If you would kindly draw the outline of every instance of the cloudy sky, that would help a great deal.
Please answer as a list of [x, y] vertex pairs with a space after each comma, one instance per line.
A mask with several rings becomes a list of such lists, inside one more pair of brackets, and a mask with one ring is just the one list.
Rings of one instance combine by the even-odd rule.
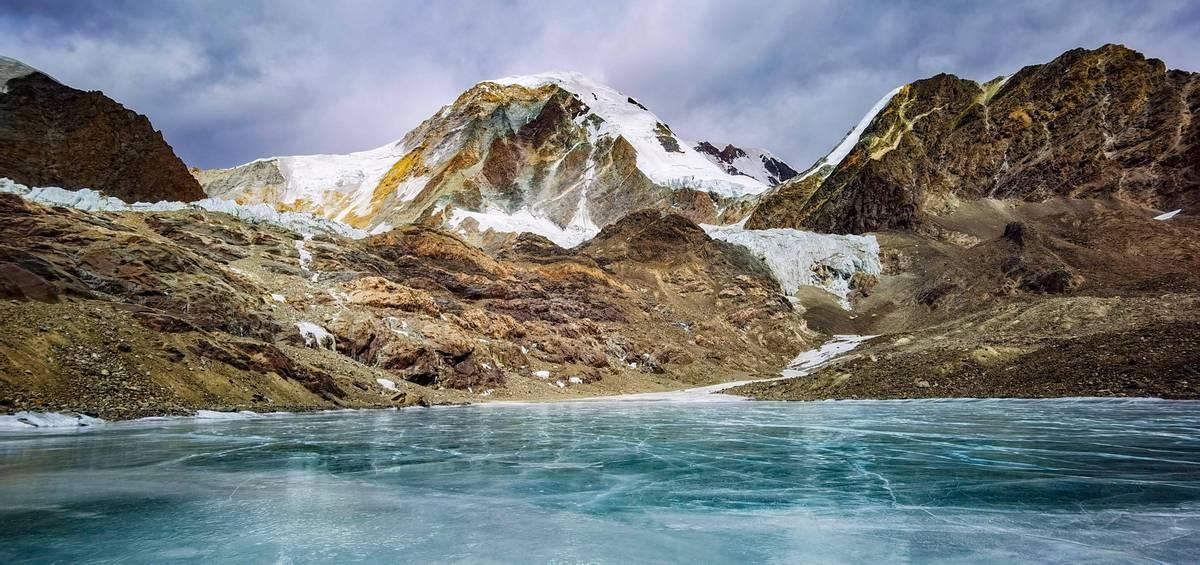
[[0, 54], [16, 57], [79, 89], [98, 89], [151, 118], [189, 166], [226, 167], [264, 156], [312, 153], [342, 153], [375, 147], [396, 139], [474, 83], [484, 79], [549, 70], [578, 70], [639, 99], [684, 137], [766, 147], [802, 169], [833, 146], [879, 97], [897, 85], [944, 71], [981, 81], [1050, 59], [1067, 49], [1122, 42], [1173, 67], [1200, 71], [1200, 1], [987, 2], [701, 1], [570, 2], [565, 0], [389, 1], [226, 0], [197, 2], [0, 0]]

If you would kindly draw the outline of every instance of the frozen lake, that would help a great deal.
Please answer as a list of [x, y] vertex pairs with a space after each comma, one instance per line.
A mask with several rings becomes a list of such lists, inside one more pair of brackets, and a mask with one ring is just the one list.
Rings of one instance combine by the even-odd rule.
[[1195, 562], [1200, 541], [1200, 402], [1093, 400], [955, 400], [792, 403], [622, 401], [330, 413], [216, 422], [156, 422], [113, 424], [82, 432], [0, 433], [0, 563], [49, 562], [429, 562], [684, 563], [815, 562]]

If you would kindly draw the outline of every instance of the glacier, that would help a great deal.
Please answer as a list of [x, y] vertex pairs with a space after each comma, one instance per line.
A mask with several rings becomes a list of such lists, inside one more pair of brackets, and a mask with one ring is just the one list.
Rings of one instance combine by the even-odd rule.
[[194, 209], [227, 214], [249, 223], [264, 223], [283, 228], [298, 234], [310, 236], [317, 233], [335, 234], [354, 239], [362, 239], [380, 231], [369, 232], [352, 227], [340, 222], [305, 213], [281, 212], [266, 204], [243, 205], [229, 200], [208, 198], [189, 203], [170, 201], [126, 203], [120, 198], [105, 196], [94, 190], [87, 188], [72, 190], [56, 187], [30, 187], [0, 176], [0, 193], [16, 194], [29, 201], [45, 205], [65, 207], [91, 212], [168, 212]]
[[705, 224], [701, 226], [711, 238], [744, 246], [765, 262], [787, 295], [794, 295], [800, 286], [815, 286], [836, 295], [843, 308], [850, 309], [849, 296], [853, 274], [879, 275], [882, 271], [879, 242], [874, 235], [836, 235], [781, 228], [758, 230], [744, 230], [743, 223], [721, 226]]

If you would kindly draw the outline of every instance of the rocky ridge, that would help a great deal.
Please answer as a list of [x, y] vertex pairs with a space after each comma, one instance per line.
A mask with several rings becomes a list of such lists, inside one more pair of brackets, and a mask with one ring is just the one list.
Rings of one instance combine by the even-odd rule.
[[[729, 223], [746, 215], [755, 195], [768, 189], [766, 183], [715, 164], [674, 135], [670, 127], [634, 99], [576, 73], [549, 73], [481, 82], [395, 143], [357, 154], [266, 158], [231, 169], [197, 172], [209, 196], [247, 203], [266, 203], [284, 210], [309, 212], [368, 230], [412, 223], [454, 228], [466, 235], [489, 231], [538, 233], [567, 248], [576, 245], [631, 212], [643, 209], [671, 210], [698, 222]], [[784, 174], [789, 168], [776, 160], [771, 163]]]
[[266, 411], [326, 407], [396, 406], [503, 398], [534, 399], [678, 388], [776, 371], [813, 337], [761, 262], [741, 248], [713, 240], [687, 218], [642, 211], [607, 226], [596, 239], [577, 250], [566, 250], [528, 233], [487, 252], [441, 230], [414, 224], [355, 241], [333, 233], [298, 234], [266, 222], [251, 223], [229, 215], [197, 208], [143, 212], [84, 211], [36, 204], [14, 194], [0, 194], [0, 365], [2, 410], [82, 411], [113, 419], [216, 408]]
[[164, 139], [146, 117], [127, 109], [98, 91], [84, 92], [62, 84], [45, 74], [10, 58], [0, 56], [0, 176], [31, 186], [56, 186], [74, 189], [89, 188], [130, 202], [167, 200], [191, 202], [205, 197], [202, 189]]
[[949, 212], [961, 201], [988, 198], [1042, 201], [1058, 197], [1081, 198], [1111, 197], [1155, 210], [1192, 209], [1200, 202], [1200, 123], [1191, 118], [1200, 107], [1200, 74], [1167, 69], [1164, 63], [1118, 45], [1107, 45], [1095, 50], [1074, 49], [1045, 64], [1026, 67], [1014, 74], [981, 84], [945, 73], [904, 86], [888, 97], [842, 159], [821, 165], [819, 174], [800, 175], [763, 197], [746, 224], [750, 228], [797, 228], [838, 233], [857, 233], [893, 229], [919, 229], [929, 217]]
[[768, 186], [775, 186], [800, 174], [786, 163], [765, 149], [744, 149], [727, 143], [722, 149], [718, 145], [708, 141], [702, 141], [695, 144], [694, 149], [725, 170], [728, 174], [749, 176]]

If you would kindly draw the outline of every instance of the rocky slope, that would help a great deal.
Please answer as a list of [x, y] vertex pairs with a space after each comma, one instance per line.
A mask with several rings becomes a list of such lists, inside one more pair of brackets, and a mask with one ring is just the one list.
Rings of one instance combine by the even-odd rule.
[[146, 212], [83, 211], [37, 204], [11, 193], [0, 196], [0, 410], [78, 410], [113, 419], [212, 408], [284, 409], [383, 406], [505, 398], [537, 399], [679, 388], [775, 372], [813, 337], [762, 263], [742, 248], [713, 240], [687, 218], [646, 210], [610, 224], [585, 246], [567, 251], [538, 236], [524, 235], [485, 252], [448, 233], [416, 224], [364, 239], [352, 239], [319, 230], [298, 234], [266, 221], [251, 221], [197, 207]]
[[198, 172], [198, 177], [210, 196], [246, 203], [267, 203], [285, 210], [309, 212], [370, 230], [411, 223], [450, 227], [469, 233], [488, 231], [538, 233], [567, 248], [576, 245], [632, 211], [643, 209], [669, 209], [700, 222], [714, 223], [739, 220], [751, 208], [753, 196], [768, 189], [762, 180], [718, 166], [677, 137], [668, 126], [636, 100], [576, 73], [550, 73], [481, 82], [395, 143], [362, 153], [269, 158], [231, 169]]
[[62, 84], [45, 74], [10, 58], [0, 57], [0, 176], [31, 186], [56, 186], [68, 188], [90, 188], [131, 202], [164, 200], [193, 201], [204, 197], [203, 191], [182, 162], [146, 117], [127, 109], [98, 91], [84, 92]]
[[1200, 221], [1183, 215], [1164, 222], [1152, 219], [1142, 207], [1117, 200], [1057, 199], [1037, 204], [987, 199], [961, 205], [952, 213], [930, 218], [927, 229], [940, 237], [908, 232], [881, 233], [885, 270], [851, 316], [834, 307], [810, 306], [805, 316], [816, 329], [828, 332], [880, 335], [846, 359], [807, 378], [743, 387], [739, 392], [766, 399], [1105, 396], [1200, 397]]
[[794, 177], [799, 174], [786, 163], [765, 149], [743, 149], [728, 143], [721, 149], [718, 145], [708, 141], [702, 141], [694, 145], [694, 149], [719, 166], [729, 174], [749, 176], [768, 186], [775, 186]]
[[1200, 121], [1191, 119], [1200, 108], [1200, 74], [1167, 69], [1164, 63], [1115, 44], [1094, 50], [1074, 49], [1046, 64], [1030, 66], [984, 84], [943, 74], [906, 85], [885, 97], [833, 156], [765, 196], [746, 223], [749, 228], [793, 227], [840, 233], [919, 228], [931, 217], [954, 209], [958, 202], [986, 197], [1041, 201], [1056, 197], [1087, 198], [1109, 197], [1156, 210], [1193, 209], [1200, 201]]

